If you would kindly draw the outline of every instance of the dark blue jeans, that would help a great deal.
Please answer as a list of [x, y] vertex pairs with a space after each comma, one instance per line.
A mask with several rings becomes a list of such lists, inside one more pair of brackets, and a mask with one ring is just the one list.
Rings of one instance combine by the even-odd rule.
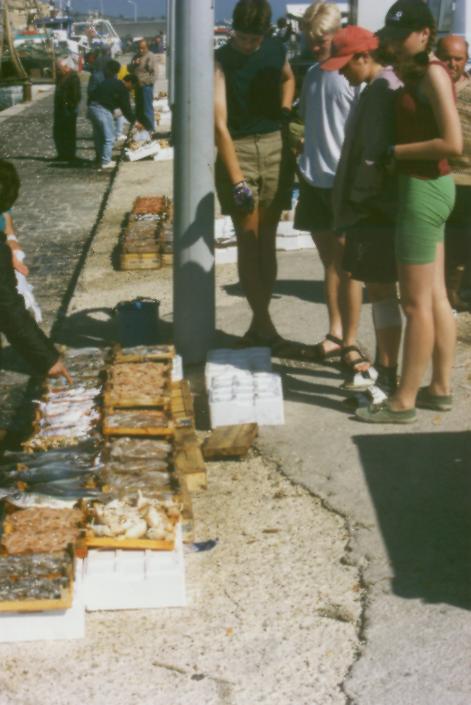
[[153, 85], [145, 85], [143, 86], [139, 86], [136, 92], [136, 115], [137, 119], [147, 130], [151, 132], [155, 130], [155, 124], [153, 104]]

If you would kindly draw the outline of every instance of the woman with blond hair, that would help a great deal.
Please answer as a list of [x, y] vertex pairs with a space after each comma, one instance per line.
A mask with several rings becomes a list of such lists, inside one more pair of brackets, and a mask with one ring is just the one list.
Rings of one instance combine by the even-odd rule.
[[[425, 3], [400, 0], [391, 7], [386, 16], [386, 26], [379, 34], [394, 52], [396, 71], [406, 85], [397, 98], [395, 120], [395, 144], [388, 149], [389, 156], [395, 159], [399, 173], [399, 203], [395, 243], [399, 274], [401, 301], [406, 320], [403, 360], [400, 383], [396, 392], [383, 405], [357, 410], [357, 417], [366, 422], [404, 424], [416, 421], [416, 406], [442, 411], [451, 410], [452, 400], [450, 385], [456, 335], [456, 327], [446, 291], [444, 275], [444, 227], [454, 205], [455, 189], [447, 158], [461, 154], [463, 142], [452, 81], [445, 65], [438, 61], [431, 51], [435, 37], [434, 17]], [[433, 362], [430, 385], [419, 389], [429, 362]]]
[[[344, 236], [334, 232], [334, 215], [332, 201], [333, 186], [344, 140], [347, 120], [359, 94], [359, 89], [352, 88], [344, 77], [337, 72], [323, 72], [320, 64], [330, 57], [333, 38], [341, 26], [341, 12], [335, 3], [316, 2], [307, 8], [303, 20], [304, 35], [311, 54], [317, 62], [309, 69], [304, 80], [300, 103], [300, 113], [305, 125], [304, 142], [298, 164], [300, 179], [300, 197], [295, 216], [295, 228], [311, 232], [325, 270], [325, 291], [329, 322], [329, 329], [325, 338], [314, 347], [313, 358], [320, 361], [341, 357], [347, 369], [346, 385], [354, 385], [354, 381], [359, 379], [365, 386], [373, 382], [369, 378], [370, 364], [357, 348], [355, 342], [361, 307], [361, 284], [353, 280], [348, 280], [342, 270]], [[344, 287], [346, 291], [345, 297], [340, 294]]]

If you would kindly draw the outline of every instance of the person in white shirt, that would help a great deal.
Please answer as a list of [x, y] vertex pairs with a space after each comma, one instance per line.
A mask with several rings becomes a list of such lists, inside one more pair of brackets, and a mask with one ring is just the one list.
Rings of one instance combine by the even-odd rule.
[[[343, 235], [334, 232], [334, 219], [332, 200], [332, 190], [344, 140], [346, 123], [360, 91], [350, 86], [346, 79], [337, 72], [323, 72], [320, 64], [330, 57], [333, 37], [341, 26], [341, 12], [335, 3], [314, 2], [306, 11], [303, 20], [305, 38], [312, 54], [317, 61], [309, 70], [304, 80], [300, 104], [300, 112], [305, 124], [305, 137], [298, 163], [300, 178], [300, 196], [295, 216], [295, 228], [310, 231], [325, 269], [325, 287], [330, 329], [324, 339], [314, 347], [314, 356], [318, 361], [341, 357], [351, 373], [364, 372], [369, 366], [369, 362], [350, 350], [342, 354], [343, 348], [354, 346], [361, 308], [362, 289], [360, 283], [347, 278], [341, 266], [345, 241]], [[348, 313], [342, 302], [349, 300]], [[348, 296], [340, 292], [345, 286]]]

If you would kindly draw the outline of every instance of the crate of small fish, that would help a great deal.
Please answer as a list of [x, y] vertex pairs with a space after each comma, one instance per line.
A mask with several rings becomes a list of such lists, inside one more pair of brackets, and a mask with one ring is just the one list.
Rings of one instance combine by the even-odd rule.
[[138, 346], [124, 348], [116, 347], [113, 352], [113, 363], [144, 362], [154, 361], [161, 362], [172, 362], [176, 354], [174, 345], [140, 345]]
[[168, 408], [170, 403], [171, 387], [171, 377], [172, 365], [169, 361], [162, 362], [150, 360], [142, 362], [122, 362], [113, 364], [108, 368], [106, 384], [104, 390], [104, 403], [105, 409], [125, 409]]
[[61, 610], [70, 609], [73, 599], [74, 567], [74, 555], [75, 545], [84, 529], [84, 514], [78, 509], [54, 508], [34, 506], [26, 509], [11, 508], [6, 514], [2, 526], [0, 565], [0, 613], [11, 612], [28, 612]]
[[41, 398], [37, 400], [32, 437], [24, 443], [24, 449], [30, 452], [70, 446], [78, 444], [96, 434], [100, 422], [99, 400], [102, 390], [106, 352], [95, 348], [64, 351], [64, 357], [66, 365], [73, 378], [73, 384], [69, 385], [61, 378], [49, 380], [44, 385]]
[[74, 568], [74, 557], [72, 552], [68, 550], [51, 553], [44, 553], [21, 555], [0, 555], [0, 614], [23, 612], [64, 611], [72, 606], [73, 598]]

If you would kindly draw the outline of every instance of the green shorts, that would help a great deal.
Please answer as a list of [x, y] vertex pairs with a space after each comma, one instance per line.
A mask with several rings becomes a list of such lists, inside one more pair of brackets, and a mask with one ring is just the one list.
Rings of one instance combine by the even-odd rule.
[[399, 263], [406, 264], [426, 264], [435, 261], [437, 244], [444, 241], [445, 224], [453, 208], [455, 199], [455, 187], [452, 177], [448, 175], [433, 179], [422, 179], [406, 175], [399, 175], [399, 201], [395, 240], [396, 256]]
[[[240, 167], [245, 179], [253, 193], [256, 207], [267, 208], [273, 205], [281, 210], [290, 209], [291, 205], [291, 192], [294, 174], [289, 164], [289, 156], [282, 140], [281, 131], [253, 135], [233, 140]], [[231, 215], [235, 210], [232, 191], [233, 186], [219, 156], [216, 162], [215, 177], [217, 193], [223, 214]]]

